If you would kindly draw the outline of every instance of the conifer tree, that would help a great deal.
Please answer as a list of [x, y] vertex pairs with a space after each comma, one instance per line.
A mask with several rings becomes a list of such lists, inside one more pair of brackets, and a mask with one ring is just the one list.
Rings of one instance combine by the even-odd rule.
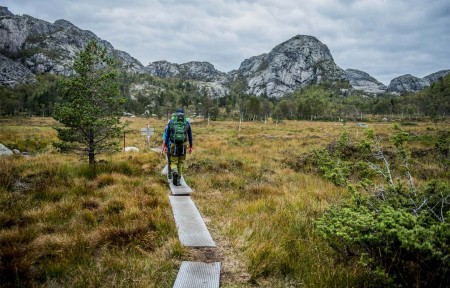
[[65, 93], [63, 103], [56, 108], [54, 118], [65, 126], [57, 129], [59, 138], [62, 142], [60, 146], [89, 157], [89, 164], [95, 164], [95, 156], [102, 153], [111, 153], [119, 150], [118, 141], [124, 126], [120, 122], [120, 117], [125, 99], [121, 97], [117, 80], [118, 76], [117, 63], [107, 55], [106, 50], [96, 42], [91, 40], [75, 61], [74, 68], [76, 74], [64, 83]]

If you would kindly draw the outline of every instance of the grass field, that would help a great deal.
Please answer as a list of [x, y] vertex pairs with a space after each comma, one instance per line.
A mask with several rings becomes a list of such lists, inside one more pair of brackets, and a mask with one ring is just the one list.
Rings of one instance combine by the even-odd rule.
[[[217, 244], [217, 249], [192, 249], [184, 247], [179, 243], [167, 195], [169, 192], [165, 177], [159, 174], [164, 165], [164, 157], [148, 149], [160, 146], [165, 120], [132, 118], [122, 119], [129, 123], [124, 139], [118, 139], [121, 146], [136, 146], [141, 150], [137, 153], [120, 153], [110, 156], [100, 156], [95, 177], [86, 162], [76, 156], [57, 152], [50, 144], [57, 140], [54, 120], [47, 118], [30, 118], [26, 119], [0, 119], [0, 142], [8, 147], [30, 152], [31, 157], [2, 157], [0, 163], [0, 286], [67, 287], [172, 287], [181, 261], [190, 260], [218, 261], [222, 263], [221, 287], [369, 287], [368, 270], [357, 263], [336, 261], [333, 251], [315, 233], [315, 221], [329, 205], [349, 199], [347, 190], [324, 178], [306, 163], [298, 170], [294, 165], [314, 149], [325, 147], [337, 141], [344, 130], [355, 142], [364, 139], [365, 130], [354, 123], [287, 121], [281, 124], [254, 122], [239, 123], [235, 122], [194, 122], [192, 126], [194, 138], [194, 153], [187, 157], [186, 180], [195, 191], [192, 196]], [[418, 185], [430, 176], [448, 179], [449, 175], [427, 152], [434, 148], [432, 139], [441, 131], [449, 131], [449, 123], [418, 122], [401, 127], [416, 138], [407, 145], [414, 155], [422, 158], [411, 168]], [[392, 132], [392, 123], [369, 123], [387, 152], [393, 149], [388, 137]], [[148, 123], [155, 128], [155, 135], [148, 146], [138, 131]]]

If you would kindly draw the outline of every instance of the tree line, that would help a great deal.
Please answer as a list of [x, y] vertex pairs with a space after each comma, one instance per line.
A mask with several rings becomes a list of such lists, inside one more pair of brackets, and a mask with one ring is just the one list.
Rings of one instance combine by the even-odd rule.
[[[349, 89], [348, 83], [323, 83], [302, 88], [278, 98], [271, 98], [265, 95], [257, 96], [245, 93], [245, 79], [239, 79], [231, 85], [229, 92], [225, 97], [215, 97], [209, 93], [206, 87], [201, 87], [193, 80], [178, 78], [164, 78], [156, 77], [146, 74], [133, 74], [121, 72], [116, 80], [118, 84], [121, 96], [127, 99], [122, 110], [137, 116], [148, 116], [165, 117], [177, 107], [183, 107], [191, 116], [209, 118], [213, 120], [240, 119], [244, 121], [264, 121], [270, 118], [281, 121], [285, 119], [360, 121], [366, 119], [369, 114], [389, 119], [419, 119], [425, 117], [430, 117], [434, 119], [445, 118], [450, 114], [450, 75], [435, 82], [429, 87], [417, 93], [409, 93], [402, 95], [383, 94], [367, 96], [362, 92]], [[63, 95], [61, 88], [67, 79], [61, 76], [46, 74], [37, 76], [37, 82], [30, 84], [23, 84], [12, 87], [0, 87], [0, 116], [53, 116], [55, 104], [61, 103]], [[133, 86], [144, 84], [151, 88], [133, 92]]]

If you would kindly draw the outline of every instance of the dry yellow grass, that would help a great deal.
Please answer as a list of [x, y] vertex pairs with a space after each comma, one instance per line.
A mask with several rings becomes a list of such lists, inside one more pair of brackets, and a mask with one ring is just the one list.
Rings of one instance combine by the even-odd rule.
[[[124, 145], [138, 147], [140, 152], [100, 156], [95, 178], [86, 163], [73, 156], [59, 154], [51, 148], [51, 143], [56, 140], [56, 133], [50, 128], [58, 123], [45, 117], [23, 120], [1, 120], [0, 142], [11, 143], [17, 140], [24, 145], [23, 151], [33, 151], [32, 158], [0, 158], [0, 254], [2, 258], [1, 285], [126, 287], [172, 287], [181, 260], [195, 260], [200, 252], [183, 246], [179, 243], [168, 199], [168, 189], [165, 178], [159, 174], [165, 163], [164, 157], [150, 151], [149, 147], [160, 147], [166, 120], [134, 118], [122, 119], [128, 122]], [[193, 199], [204, 217], [218, 247], [211, 257], [222, 261], [222, 287], [327, 287], [332, 286], [351, 287], [364, 285], [364, 269], [350, 263], [345, 266], [334, 262], [330, 249], [315, 234], [314, 222], [330, 204], [343, 201], [349, 197], [345, 189], [337, 186], [317, 174], [292, 169], [291, 162], [315, 148], [323, 147], [337, 140], [345, 130], [352, 139], [363, 139], [365, 130], [351, 123], [287, 121], [282, 124], [255, 122], [242, 123], [240, 132], [238, 122], [193, 122], [194, 152], [187, 157], [186, 180], [194, 189]], [[402, 127], [409, 133], [424, 134], [449, 129], [448, 123], [419, 123], [419, 125]], [[381, 138], [381, 144], [390, 149], [389, 136], [393, 130], [390, 123], [368, 123]], [[138, 130], [148, 124], [156, 129], [149, 146]], [[442, 174], [436, 163], [424, 161], [419, 168], [428, 173]], [[24, 134], [40, 139], [39, 145], [31, 144], [27, 148]], [[425, 149], [429, 144], [420, 142], [408, 143], [410, 148]]]

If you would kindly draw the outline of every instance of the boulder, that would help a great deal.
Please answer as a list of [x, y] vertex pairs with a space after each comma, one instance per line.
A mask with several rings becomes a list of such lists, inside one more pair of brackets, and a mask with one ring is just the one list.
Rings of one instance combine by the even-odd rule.
[[12, 151], [4, 145], [0, 143], [0, 156], [10, 156], [14, 154], [13, 151]]
[[127, 152], [139, 152], [139, 149], [137, 147], [129, 146], [127, 147], [125, 147], [124, 151]]

